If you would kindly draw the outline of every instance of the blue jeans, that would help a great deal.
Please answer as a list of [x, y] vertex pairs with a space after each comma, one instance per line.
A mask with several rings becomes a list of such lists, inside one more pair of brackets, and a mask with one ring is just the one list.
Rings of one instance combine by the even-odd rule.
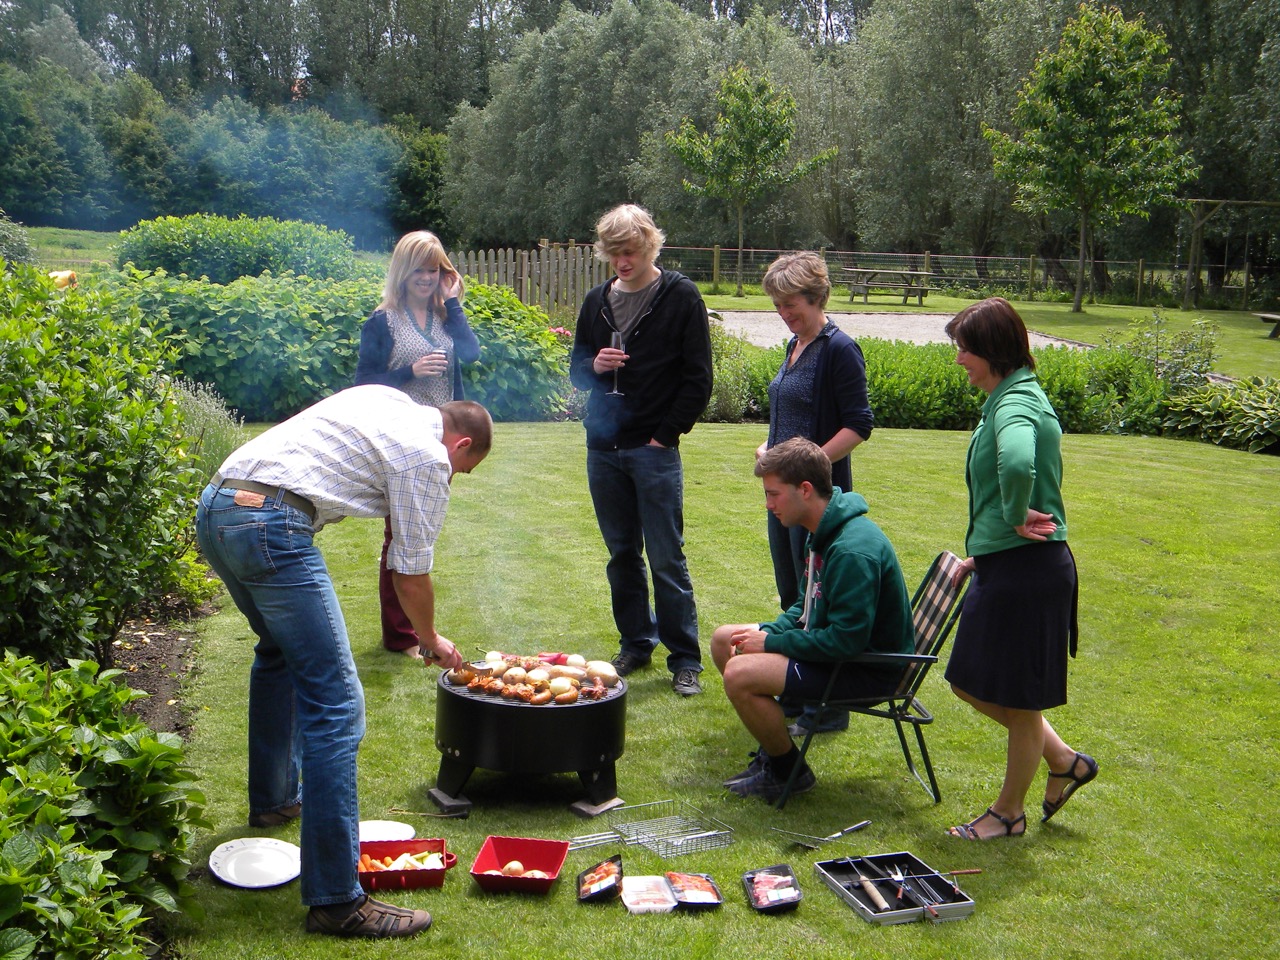
[[313, 543], [313, 528], [305, 513], [268, 497], [263, 507], [241, 506], [233, 501], [237, 491], [210, 485], [203, 492], [196, 519], [199, 548], [258, 637], [249, 685], [249, 727], [248, 793], [250, 814], [276, 811], [302, 800], [300, 777], [305, 778], [306, 798], [301, 825], [301, 901], [307, 905], [347, 903], [361, 895], [356, 866], [359, 855], [357, 777], [357, 751], [365, 729], [364, 699], [338, 601], [322, 556]]
[[[679, 449], [650, 446], [608, 451], [587, 449], [588, 480], [597, 520], [610, 557], [607, 567], [614, 619], [621, 638], [621, 652], [648, 659], [659, 641], [668, 648], [667, 665], [673, 674], [686, 667], [702, 671], [695, 600], [683, 547], [683, 474]], [[645, 555], [652, 573], [654, 605], [650, 607]]]
[[768, 542], [782, 612], [786, 612], [801, 596], [800, 582], [805, 572], [805, 558], [804, 549], [808, 531], [804, 526], [798, 525], [788, 528], [771, 512], [766, 511]]

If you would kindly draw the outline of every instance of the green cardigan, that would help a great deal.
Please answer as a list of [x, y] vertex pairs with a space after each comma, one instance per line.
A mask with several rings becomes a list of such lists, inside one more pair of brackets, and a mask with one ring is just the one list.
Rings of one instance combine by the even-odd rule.
[[1006, 376], [985, 401], [982, 417], [970, 440], [966, 466], [966, 482], [969, 490], [970, 518], [965, 547], [970, 556], [984, 555], [1037, 542], [1019, 536], [1013, 527], [1025, 523], [1028, 507], [1054, 516], [1058, 529], [1048, 540], [1066, 541], [1067, 527], [1062, 495], [1061, 424], [1031, 369], [1023, 367]]

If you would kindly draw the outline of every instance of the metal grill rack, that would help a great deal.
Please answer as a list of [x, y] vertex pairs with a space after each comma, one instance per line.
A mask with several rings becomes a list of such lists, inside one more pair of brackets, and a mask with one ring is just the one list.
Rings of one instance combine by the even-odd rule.
[[733, 842], [733, 829], [726, 824], [707, 815], [689, 803], [667, 800], [621, 807], [614, 810], [610, 818], [612, 830], [573, 838], [569, 849], [579, 849], [620, 840], [630, 845], [640, 845], [664, 858], [719, 848]]

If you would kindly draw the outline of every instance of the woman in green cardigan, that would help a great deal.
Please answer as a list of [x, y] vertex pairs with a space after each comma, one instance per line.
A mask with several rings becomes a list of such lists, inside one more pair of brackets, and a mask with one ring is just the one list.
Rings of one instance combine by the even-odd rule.
[[1077, 789], [1097, 777], [1097, 761], [1065, 744], [1042, 713], [1066, 702], [1067, 654], [1074, 656], [1077, 636], [1077, 580], [1075, 563], [1067, 543], [1067, 526], [1061, 491], [1061, 424], [1037, 381], [1026, 328], [1013, 306], [1001, 298], [990, 298], [966, 308], [947, 324], [946, 331], [959, 348], [956, 362], [965, 369], [971, 384], [989, 394], [969, 446], [966, 469], [970, 506], [965, 559], [956, 579], [972, 574], [946, 676], [957, 696], [1007, 729], [1008, 741], [1005, 777], [999, 797], [976, 820], [950, 828], [953, 836], [974, 840], [1023, 835], [1027, 826], [1023, 803], [1043, 758], [1049, 769], [1041, 822], [1055, 815]]

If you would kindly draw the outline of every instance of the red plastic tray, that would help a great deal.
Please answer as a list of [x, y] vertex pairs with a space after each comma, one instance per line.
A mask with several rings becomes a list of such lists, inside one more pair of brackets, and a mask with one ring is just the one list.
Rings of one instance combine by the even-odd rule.
[[[569, 845], [567, 841], [532, 838], [489, 836], [484, 842], [471, 869], [471, 875], [485, 892], [517, 892], [546, 893], [557, 878], [567, 855]], [[499, 871], [512, 860], [519, 860], [526, 870], [540, 870], [547, 874], [546, 879], [486, 873], [491, 870]]]
[[446, 851], [446, 841], [440, 837], [404, 840], [364, 841], [360, 843], [360, 852], [380, 860], [387, 856], [396, 857], [407, 852], [415, 855], [426, 852], [441, 853], [445, 865], [443, 869], [361, 871], [357, 874], [364, 890], [411, 889], [442, 886], [448, 869], [456, 864], [457, 856]]

